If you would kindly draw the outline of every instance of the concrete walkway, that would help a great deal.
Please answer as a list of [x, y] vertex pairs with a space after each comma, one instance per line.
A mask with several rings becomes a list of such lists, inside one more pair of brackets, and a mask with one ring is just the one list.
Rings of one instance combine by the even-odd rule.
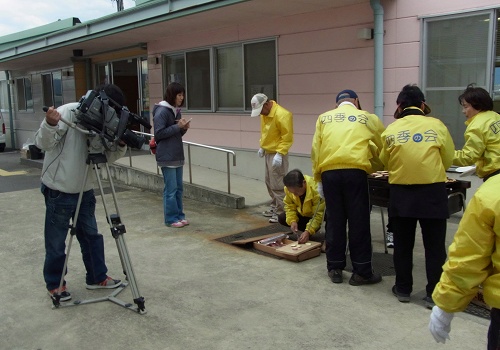
[[[333, 284], [327, 277], [325, 255], [299, 263], [262, 256], [241, 248], [217, 242], [215, 238], [270, 225], [260, 214], [267, 199], [263, 182], [253, 180], [242, 185], [255, 197], [246, 201], [256, 204], [243, 209], [229, 209], [191, 200], [184, 200], [185, 211], [191, 224], [181, 229], [166, 228], [163, 224], [162, 201], [161, 194], [116, 184], [121, 217], [127, 231], [125, 238], [141, 296], [145, 297], [147, 314], [140, 315], [108, 301], [53, 310], [42, 279], [44, 203], [38, 188], [0, 193], [1, 238], [0, 253], [3, 268], [0, 273], [3, 282], [0, 295], [0, 349], [86, 350], [157, 349], [193, 350], [276, 349], [485, 349], [488, 320], [464, 313], [458, 313], [452, 323], [451, 340], [444, 345], [435, 343], [427, 328], [430, 312], [423, 305], [425, 274], [422, 242], [418, 234], [414, 256], [414, 292], [411, 303], [402, 304], [389, 292], [395, 280], [393, 275], [386, 275], [380, 285], [353, 287], [347, 283], [350, 273], [344, 271], [345, 283]], [[87, 291], [84, 284], [84, 270], [76, 240], [71, 251], [67, 281], [74, 300], [108, 295], [105, 291]], [[107, 225], [100, 196], [97, 196], [97, 222], [106, 240], [106, 257], [110, 276], [123, 279], [118, 251]], [[379, 211], [374, 211], [371, 216], [374, 253], [380, 255], [384, 250]], [[456, 213], [449, 221], [447, 241], [451, 242], [461, 215]], [[118, 296], [124, 301], [133, 302], [129, 287]], [[29, 174], [40, 173], [38, 168], [29, 168]], [[7, 154], [0, 154], [0, 169], [3, 159]], [[30, 167], [20, 164], [18, 171]], [[108, 206], [112, 199], [107, 195]]]

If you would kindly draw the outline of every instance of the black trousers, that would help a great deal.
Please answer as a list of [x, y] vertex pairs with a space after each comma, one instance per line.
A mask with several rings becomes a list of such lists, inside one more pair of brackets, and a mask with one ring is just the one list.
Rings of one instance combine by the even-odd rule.
[[412, 270], [413, 266], [413, 252], [415, 241], [417, 220], [420, 223], [425, 254], [425, 261], [427, 281], [426, 290], [427, 296], [431, 296], [436, 284], [439, 282], [442, 272], [442, 267], [446, 259], [446, 248], [445, 244], [447, 219], [424, 219], [397, 217], [391, 217], [391, 223], [393, 231], [394, 245], [394, 253], [393, 258], [396, 275], [396, 285], [399, 292], [409, 294], [412, 292], [413, 282]]
[[494, 308], [492, 308], [491, 311], [490, 316], [491, 314], [491, 320], [488, 332], [488, 342], [487, 349], [490, 350], [496, 350], [500, 349], [500, 309]]
[[[298, 219], [298, 223], [297, 221], [299, 231], [305, 231], [307, 225], [311, 219], [311, 217], [305, 217], [297, 213]], [[287, 213], [283, 212], [278, 215], [278, 222], [282, 225], [289, 227], [291, 226], [286, 223], [286, 214]]]
[[349, 241], [349, 249], [353, 272], [367, 279], [373, 275], [372, 262], [372, 251], [370, 225], [370, 210], [368, 180], [366, 172], [358, 169], [342, 169], [322, 172], [322, 182], [326, 205], [326, 215], [328, 219], [325, 236], [326, 246], [327, 267], [328, 271], [335, 269], [346, 269], [346, 256], [347, 236]]

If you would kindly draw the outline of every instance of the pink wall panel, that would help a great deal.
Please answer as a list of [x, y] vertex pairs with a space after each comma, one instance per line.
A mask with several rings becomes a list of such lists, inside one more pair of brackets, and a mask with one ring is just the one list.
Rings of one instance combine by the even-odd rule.
[[[299, 74], [295, 75], [288, 75], [280, 77], [280, 94], [291, 94], [295, 95], [323, 93], [332, 94], [336, 94], [340, 91], [347, 88], [352, 89], [359, 93], [368, 92], [373, 92], [373, 69], [367, 70], [348, 70], [341, 72], [327, 73], [319, 73], [304, 75]], [[343, 65], [347, 67], [348, 64]]]
[[419, 66], [420, 62], [419, 63], [420, 55], [420, 42], [411, 42], [409, 43], [403, 43], [396, 45], [396, 58], [395, 62], [397, 68], [401, 68], [414, 67]]
[[366, 47], [365, 48], [338, 50], [333, 50], [305, 53], [300, 53], [292, 55], [281, 55], [279, 59], [280, 75], [325, 72], [342, 71], [346, 68], [338, 64], [348, 61], [350, 66], [368, 69], [373, 68], [373, 58], [374, 52], [373, 47]]
[[421, 21], [416, 17], [411, 17], [409, 18], [404, 18], [396, 20], [396, 29], [395, 27], [396, 35], [396, 42], [400, 43], [409, 42], [420, 42], [421, 32]]

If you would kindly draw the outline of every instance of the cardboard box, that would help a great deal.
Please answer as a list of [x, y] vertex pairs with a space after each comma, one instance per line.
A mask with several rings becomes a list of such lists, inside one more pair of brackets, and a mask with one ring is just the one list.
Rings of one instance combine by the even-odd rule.
[[[279, 235], [280, 233], [271, 234], [235, 241], [231, 244], [240, 245], [252, 244], [255, 249], [283, 258], [290, 261], [299, 262], [319, 256], [321, 253], [321, 242], [309, 241], [304, 244], [298, 244], [296, 241], [285, 239], [281, 242], [285, 245], [278, 247], [274, 247], [259, 243], [259, 241], [268, 238]], [[292, 246], [296, 244], [296, 248]]]

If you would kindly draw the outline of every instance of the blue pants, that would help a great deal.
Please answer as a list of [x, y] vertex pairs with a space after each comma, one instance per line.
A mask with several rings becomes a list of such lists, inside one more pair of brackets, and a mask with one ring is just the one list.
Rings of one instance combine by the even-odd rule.
[[164, 222], [168, 225], [176, 222], [185, 219], [185, 215], [183, 211], [183, 205], [182, 201], [183, 193], [183, 166], [174, 168], [164, 167], [161, 168], [164, 180], [163, 202], [164, 212]]
[[[45, 197], [46, 211], [44, 232], [46, 253], [43, 271], [47, 289], [51, 290], [59, 287], [60, 282], [63, 272], [64, 262], [66, 258], [65, 243], [69, 229], [70, 220], [74, 217], [78, 200], [79, 194], [70, 194], [51, 189], [42, 184], [41, 190]], [[83, 262], [86, 269], [86, 284], [98, 284], [107, 278], [107, 269], [104, 256], [104, 245], [103, 236], [98, 233], [95, 215], [95, 207], [96, 201], [93, 189], [83, 193], [76, 228], [76, 237], [80, 244]]]

